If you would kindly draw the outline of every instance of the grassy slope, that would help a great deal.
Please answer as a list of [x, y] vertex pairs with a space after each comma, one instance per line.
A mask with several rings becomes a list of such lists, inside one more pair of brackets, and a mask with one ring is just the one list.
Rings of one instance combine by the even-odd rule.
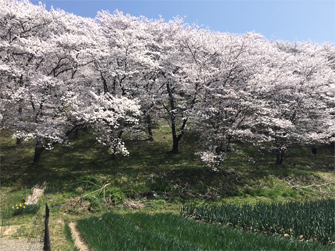
[[[70, 210], [66, 207], [67, 198], [79, 196], [95, 190], [105, 184], [110, 183], [105, 192], [105, 197], [109, 205], [105, 205], [98, 193], [86, 197], [91, 203], [89, 214], [94, 215], [100, 215], [108, 210], [110, 205], [121, 203], [127, 197], [147, 202], [146, 206], [142, 211], [151, 213], [158, 212], [176, 212], [182, 203], [191, 201], [200, 203], [210, 201], [218, 203], [254, 203], [261, 200], [266, 202], [296, 200], [316, 199], [334, 197], [334, 150], [328, 146], [318, 146], [318, 153], [316, 159], [311, 153], [310, 147], [296, 146], [292, 148], [282, 167], [278, 167], [273, 164], [275, 158], [274, 154], [257, 152], [253, 147], [248, 145], [236, 144], [235, 151], [229, 154], [224, 166], [220, 167], [220, 172], [211, 172], [208, 167], [204, 166], [195, 152], [199, 150], [199, 145], [196, 141], [197, 137], [189, 132], [185, 134], [180, 146], [181, 155], [173, 155], [167, 152], [171, 149], [170, 127], [161, 127], [154, 130], [155, 142], [137, 140], [125, 142], [130, 152], [130, 157], [120, 157], [115, 161], [108, 161], [108, 152], [106, 148], [97, 146], [95, 141], [89, 133], [81, 131], [79, 140], [75, 141], [71, 147], [64, 147], [57, 145], [54, 150], [43, 153], [40, 165], [32, 169], [33, 147], [33, 142], [25, 142], [20, 146], [15, 146], [15, 140], [11, 138], [10, 132], [0, 131], [1, 181], [1, 205], [11, 205], [22, 202], [27, 196], [31, 187], [46, 180], [48, 184], [46, 192], [42, 199], [42, 203], [48, 202], [51, 207], [50, 232], [58, 241], [65, 240], [64, 228], [61, 222], [75, 220], [88, 216], [74, 208]], [[43, 213], [42, 209], [34, 216], [20, 216], [12, 218], [12, 224], [20, 224], [25, 227], [20, 233], [26, 235], [35, 234], [41, 234], [43, 230]], [[159, 194], [155, 200], [150, 201], [140, 196], [140, 191], [154, 190]], [[255, 162], [249, 162], [251, 156]], [[63, 205], [62, 210], [56, 204]], [[116, 210], [123, 212], [122, 208]], [[64, 245], [62, 249], [67, 250]]]

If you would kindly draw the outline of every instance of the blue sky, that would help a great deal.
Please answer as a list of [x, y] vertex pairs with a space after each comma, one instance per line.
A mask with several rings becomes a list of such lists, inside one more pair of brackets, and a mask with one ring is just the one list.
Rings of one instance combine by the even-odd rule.
[[[262, 1], [236, 1], [217, 0], [215, 1], [179, 0], [161, 1], [163, 0], [131, 1], [97, 0], [93, 1], [87, 0], [41, 0], [48, 10], [52, 6], [80, 16], [94, 18], [99, 10], [108, 10], [112, 13], [117, 9], [125, 14], [128, 13], [134, 16], [144, 16], [148, 18], [158, 19], [160, 14], [167, 21], [176, 16], [185, 17], [185, 22], [190, 24], [195, 23], [204, 27], [208, 27], [212, 30], [221, 32], [238, 33], [245, 33], [250, 31], [254, 31], [263, 35], [268, 39], [281, 40], [293, 42], [294, 40], [301, 41], [309, 41], [319, 43], [335, 43], [335, 0], [316, 0], [312, 1], [302, 0], [286, 0], [276, 1], [272, 0]], [[39, 1], [29, 1], [37, 5]]]

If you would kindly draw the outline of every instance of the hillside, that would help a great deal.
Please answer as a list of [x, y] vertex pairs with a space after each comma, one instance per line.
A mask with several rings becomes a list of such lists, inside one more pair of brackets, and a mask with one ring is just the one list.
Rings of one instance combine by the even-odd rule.
[[[17, 146], [9, 131], [1, 131], [1, 204], [2, 208], [24, 202], [33, 186], [47, 184], [40, 204], [48, 203], [51, 208], [50, 231], [53, 238], [61, 240], [65, 238], [62, 224], [90, 216], [99, 215], [112, 209], [122, 212], [126, 207], [140, 209], [141, 212], [167, 212], [178, 213], [178, 209], [185, 203], [193, 203], [242, 204], [247, 203], [254, 204], [259, 201], [268, 202], [302, 201], [334, 198], [335, 187], [333, 149], [332, 145], [318, 145], [316, 157], [312, 154], [310, 146], [297, 145], [293, 147], [282, 165], [275, 165], [275, 155], [267, 152], [259, 152], [250, 145], [235, 142], [233, 151], [229, 153], [225, 162], [219, 169], [214, 170], [203, 164], [196, 153], [201, 147], [196, 134], [187, 131], [180, 145], [180, 154], [171, 154], [171, 137], [169, 128], [163, 126], [153, 129], [155, 141], [135, 140], [125, 140], [130, 153], [128, 157], [120, 156], [115, 160], [110, 160], [108, 149], [97, 146], [95, 140], [89, 131], [80, 131], [78, 139], [69, 147], [58, 145], [52, 150], [43, 152], [40, 164], [33, 166], [33, 142], [23, 142]], [[11, 218], [11, 225], [20, 225], [19, 230], [13, 233], [11, 237], [35, 235], [41, 236], [43, 232], [43, 207], [34, 215], [19, 215]]]

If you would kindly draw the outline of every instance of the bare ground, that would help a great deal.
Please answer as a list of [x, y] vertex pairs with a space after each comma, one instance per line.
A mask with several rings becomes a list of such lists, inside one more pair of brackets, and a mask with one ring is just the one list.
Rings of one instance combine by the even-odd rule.
[[26, 238], [14, 239], [0, 238], [0, 250], [3, 251], [11, 251], [15, 250], [26, 251], [42, 251], [44, 245], [39, 238], [29, 238], [31, 239]]

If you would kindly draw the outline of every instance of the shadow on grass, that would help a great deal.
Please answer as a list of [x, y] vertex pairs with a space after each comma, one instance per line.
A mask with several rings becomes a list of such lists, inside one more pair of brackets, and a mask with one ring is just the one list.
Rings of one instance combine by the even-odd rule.
[[[76, 188], [83, 187], [87, 192], [95, 190], [108, 182], [111, 186], [118, 187], [130, 196], [135, 196], [139, 191], [153, 190], [160, 194], [166, 194], [183, 197], [200, 195], [214, 198], [218, 195], [223, 196], [240, 196], [244, 191], [244, 187], [254, 181], [271, 177], [282, 178], [293, 176], [308, 176], [315, 170], [322, 170], [329, 171], [333, 167], [328, 163], [333, 151], [327, 146], [318, 146], [318, 154], [316, 158], [311, 155], [309, 147], [294, 146], [291, 150], [290, 155], [283, 166], [273, 165], [274, 155], [267, 152], [258, 151], [249, 145], [236, 142], [235, 150], [228, 155], [224, 165], [220, 167], [218, 172], [211, 171], [209, 167], [202, 165], [199, 156], [194, 153], [200, 149], [197, 136], [187, 131], [180, 144], [180, 154], [174, 154], [168, 153], [172, 143], [169, 128], [162, 127], [154, 130], [155, 141], [135, 140], [129, 140], [125, 139], [125, 143], [130, 153], [129, 157], [120, 156], [112, 162], [107, 148], [98, 146], [96, 141], [90, 132], [81, 132], [79, 139], [74, 141], [71, 147], [65, 147], [58, 145], [51, 151], [45, 151], [42, 155], [40, 165], [32, 166], [33, 149], [32, 144], [28, 142], [19, 147], [15, 147], [15, 140], [9, 139], [10, 133], [6, 134], [5, 140], [1, 140], [2, 145], [3, 165], [1, 176], [3, 186], [11, 186], [18, 180], [23, 184], [15, 184], [19, 187], [30, 187], [48, 181], [48, 192], [62, 192], [70, 196], [79, 196], [75, 192]], [[96, 180], [91, 181], [94, 185], [86, 183], [94, 176]]]

